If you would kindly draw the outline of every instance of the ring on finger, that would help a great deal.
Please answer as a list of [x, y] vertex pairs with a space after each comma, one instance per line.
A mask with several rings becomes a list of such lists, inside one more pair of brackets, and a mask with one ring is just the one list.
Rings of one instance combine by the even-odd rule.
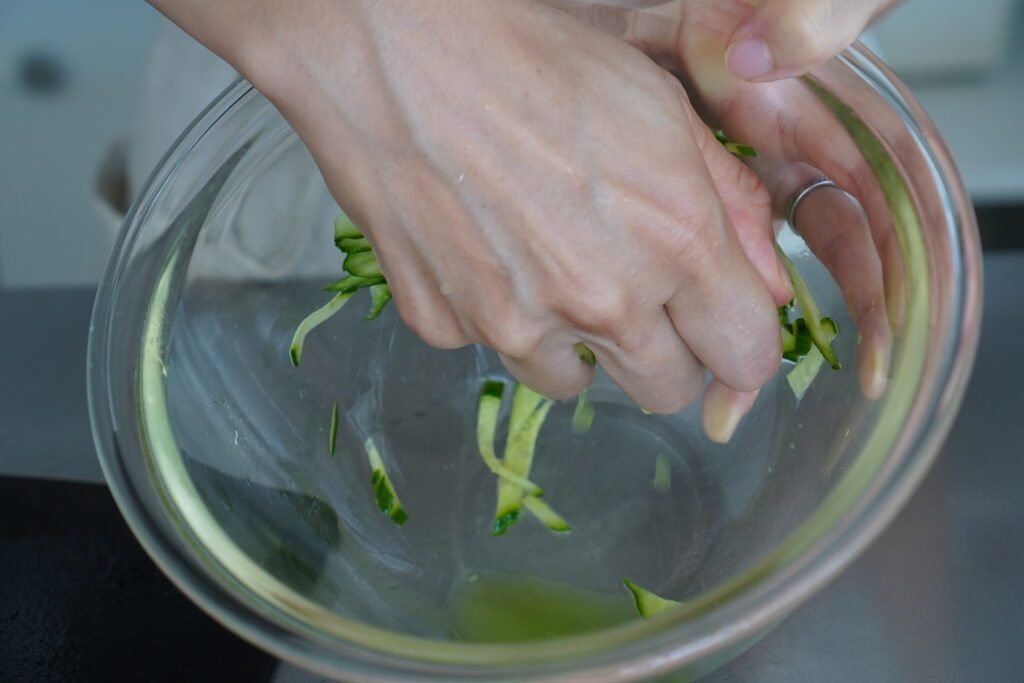
[[813, 191], [820, 188], [831, 188], [840, 189], [836, 184], [828, 178], [823, 176], [817, 178], [806, 184], [793, 194], [787, 205], [786, 215], [786, 219], [791, 229], [795, 232], [799, 232], [796, 226], [795, 219], [796, 212], [800, 203]]

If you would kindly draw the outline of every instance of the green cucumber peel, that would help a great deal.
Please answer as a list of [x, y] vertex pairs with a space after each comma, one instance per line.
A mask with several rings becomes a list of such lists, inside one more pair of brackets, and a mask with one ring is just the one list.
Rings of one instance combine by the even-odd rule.
[[752, 146], [731, 141], [721, 130], [714, 130], [713, 133], [715, 137], [725, 148], [729, 152], [739, 156], [748, 157], [757, 157], [758, 153]]
[[666, 493], [671, 488], [671, 464], [670, 459], [665, 453], [659, 453], [656, 458], [653, 484], [653, 488], [660, 493]]
[[785, 253], [776, 242], [775, 247], [792, 284], [796, 301], [799, 306], [811, 340], [833, 369], [840, 369], [841, 365], [837, 359], [831, 347], [826, 331], [822, 325], [819, 309], [809, 289], [792, 260]]
[[633, 595], [636, 608], [641, 617], [646, 619], [681, 605], [683, 603], [663, 598], [623, 577], [622, 582]]
[[[528, 478], [534, 455], [537, 436], [554, 402], [517, 382], [513, 397], [509, 429], [506, 441], [504, 456], [504, 466], [517, 475]], [[525, 494], [522, 488], [501, 478], [498, 484], [498, 496], [495, 515], [496, 522], [491, 534], [498, 535], [506, 530], [520, 518], [520, 514], [514, 514], [522, 508]]]
[[388, 517], [396, 524], [400, 526], [404, 524], [408, 517], [396, 493], [379, 452], [372, 439], [368, 437], [364, 444], [364, 448], [371, 468], [371, 481], [378, 507], [383, 514]]
[[491, 380], [484, 383], [478, 404], [477, 425], [477, 446], [482, 459], [491, 472], [503, 480], [520, 488], [529, 496], [539, 496], [543, 494], [542, 489], [530, 480], [513, 472], [501, 464], [496, 455], [494, 445], [496, 430], [505, 386], [503, 382]]
[[385, 283], [381, 283], [369, 287], [371, 299], [371, 310], [363, 319], [369, 321], [378, 317], [382, 312], [387, 303], [392, 299], [392, 294], [389, 285]]
[[382, 277], [382, 272], [377, 258], [373, 250], [351, 253], [346, 256], [343, 266], [346, 271], [352, 275], [367, 278]]
[[595, 366], [597, 361], [596, 356], [593, 351], [582, 342], [578, 342], [573, 346], [579, 358], [585, 363], [591, 366]]
[[327, 320], [341, 310], [351, 297], [354, 292], [342, 292], [335, 296], [323, 306], [314, 311], [301, 322], [294, 333], [289, 350], [291, 361], [294, 366], [299, 366], [305, 338], [310, 331]]
[[366, 237], [344, 237], [336, 240], [335, 244], [341, 251], [347, 254], [373, 250]]
[[332, 409], [329, 438], [329, 456], [333, 458], [336, 452], [339, 415], [339, 406], [337, 402], [334, 402]]
[[512, 509], [500, 516], [496, 517], [491, 532], [492, 536], [498, 536], [502, 535], [513, 525], [518, 522], [522, 511], [520, 507]]
[[345, 239], [354, 239], [363, 238], [362, 234], [350, 219], [345, 214], [340, 214], [335, 218], [334, 225], [334, 239], [336, 246], [340, 247], [340, 242]]
[[553, 531], [560, 532], [567, 532], [571, 530], [570, 525], [547, 504], [544, 500], [534, 497], [526, 497], [523, 502], [524, 507], [540, 521], [544, 526]]
[[380, 284], [384, 284], [386, 281], [382, 276], [372, 277], [362, 277], [349, 275], [326, 287], [325, 291], [353, 292], [359, 289], [370, 287]]
[[812, 338], [807, 327], [805, 319], [799, 318], [792, 323], [791, 328], [791, 341], [789, 345], [783, 344], [783, 359], [794, 362], [798, 362], [808, 354], [814, 346]]
[[593, 403], [589, 400], [587, 394], [589, 390], [585, 389], [578, 395], [571, 422], [572, 429], [575, 434], [580, 435], [587, 433], [591, 428], [595, 414], [595, 409]]
[[[805, 356], [787, 374], [787, 381], [795, 396], [799, 398], [803, 396], [821, 369], [825, 359], [817, 347], [812, 347]], [[837, 328], [834, 322], [829, 318], [824, 318], [821, 322], [829, 342], [837, 336]]]

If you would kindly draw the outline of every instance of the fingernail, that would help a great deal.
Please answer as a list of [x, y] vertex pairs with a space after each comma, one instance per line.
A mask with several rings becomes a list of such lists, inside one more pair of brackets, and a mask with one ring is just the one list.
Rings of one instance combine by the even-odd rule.
[[738, 426], [740, 421], [749, 409], [744, 395], [729, 389], [723, 385], [714, 383], [707, 390], [702, 405], [702, 421], [705, 432], [709, 439], [717, 443], [724, 444], [730, 440]]
[[863, 393], [870, 400], [876, 400], [881, 397], [886, 388], [889, 368], [889, 345], [881, 346], [877, 344], [871, 344], [864, 353], [860, 369], [860, 380]]
[[758, 38], [746, 38], [728, 47], [725, 57], [726, 65], [733, 74], [744, 80], [752, 80], [765, 76], [774, 69], [774, 63], [766, 42]]

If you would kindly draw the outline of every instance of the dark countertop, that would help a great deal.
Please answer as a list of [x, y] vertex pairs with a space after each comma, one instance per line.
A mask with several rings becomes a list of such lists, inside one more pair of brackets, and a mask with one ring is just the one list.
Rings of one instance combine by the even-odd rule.
[[[744, 655], [704, 680], [760, 683], [812, 681], [1023, 681], [1024, 677], [1024, 437], [1024, 304], [1024, 251], [986, 254], [985, 323], [979, 354], [963, 408], [933, 470], [893, 524], [850, 569]], [[4, 680], [43, 680], [43, 676], [10, 679], [10, 665], [31, 642], [22, 629], [28, 604], [22, 599], [19, 611], [9, 600], [16, 589], [11, 574], [27, 568], [25, 533], [11, 519], [26, 513], [14, 492], [21, 485], [38, 511], [50, 510], [50, 523], [35, 531], [57, 539], [95, 535], [94, 552], [126, 558], [132, 577], [153, 584], [144, 590], [121, 590], [125, 605], [109, 611], [107, 623], [94, 615], [88, 630], [65, 628], [63, 641], [36, 640], [42, 659], [80, 661], [75, 652], [125, 638], [118, 634], [126, 618], [152, 642], [157, 632], [145, 625], [145, 615], [163, 609], [181, 623], [167, 628], [159, 648], [165, 656], [145, 657], [129, 638], [123, 666], [143, 680], [228, 680], [216, 660], [208, 660], [206, 638], [218, 638], [231, 650], [236, 673], [249, 672], [250, 680], [267, 679], [261, 656], [182, 601], [130, 540], [104, 489], [89, 430], [84, 378], [86, 342], [92, 291], [0, 291], [0, 477], [0, 564], [0, 668]], [[81, 562], [84, 579], [60, 586], [66, 602], [78, 599], [73, 591], [86, 592], [94, 603], [105, 593], [95, 587], [120, 576], [121, 566], [92, 560]], [[106, 680], [95, 669], [69, 669], [52, 680]], [[275, 679], [294, 682], [321, 680], [290, 667], [280, 667]], [[78, 516], [98, 515], [96, 524], [82, 524]], [[65, 549], [53, 561], [74, 561]], [[30, 657], [18, 665], [32, 672]], [[200, 674], [196, 662], [209, 662]]]

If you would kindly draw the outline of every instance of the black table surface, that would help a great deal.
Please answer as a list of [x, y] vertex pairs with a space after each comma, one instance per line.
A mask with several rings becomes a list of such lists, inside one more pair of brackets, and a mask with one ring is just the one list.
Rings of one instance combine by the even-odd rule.
[[[0, 291], [0, 550], [0, 681], [203, 681], [312, 681], [321, 679], [282, 665], [227, 632], [185, 599], [153, 566], [129, 533], [102, 482], [89, 431], [84, 376], [91, 289]], [[1024, 459], [1020, 448], [1024, 434], [1024, 304], [1024, 251], [986, 254], [985, 324], [978, 359], [960, 415], [930, 474], [897, 519], [854, 565], [744, 655], [708, 677], [708, 681], [1024, 681]]]

